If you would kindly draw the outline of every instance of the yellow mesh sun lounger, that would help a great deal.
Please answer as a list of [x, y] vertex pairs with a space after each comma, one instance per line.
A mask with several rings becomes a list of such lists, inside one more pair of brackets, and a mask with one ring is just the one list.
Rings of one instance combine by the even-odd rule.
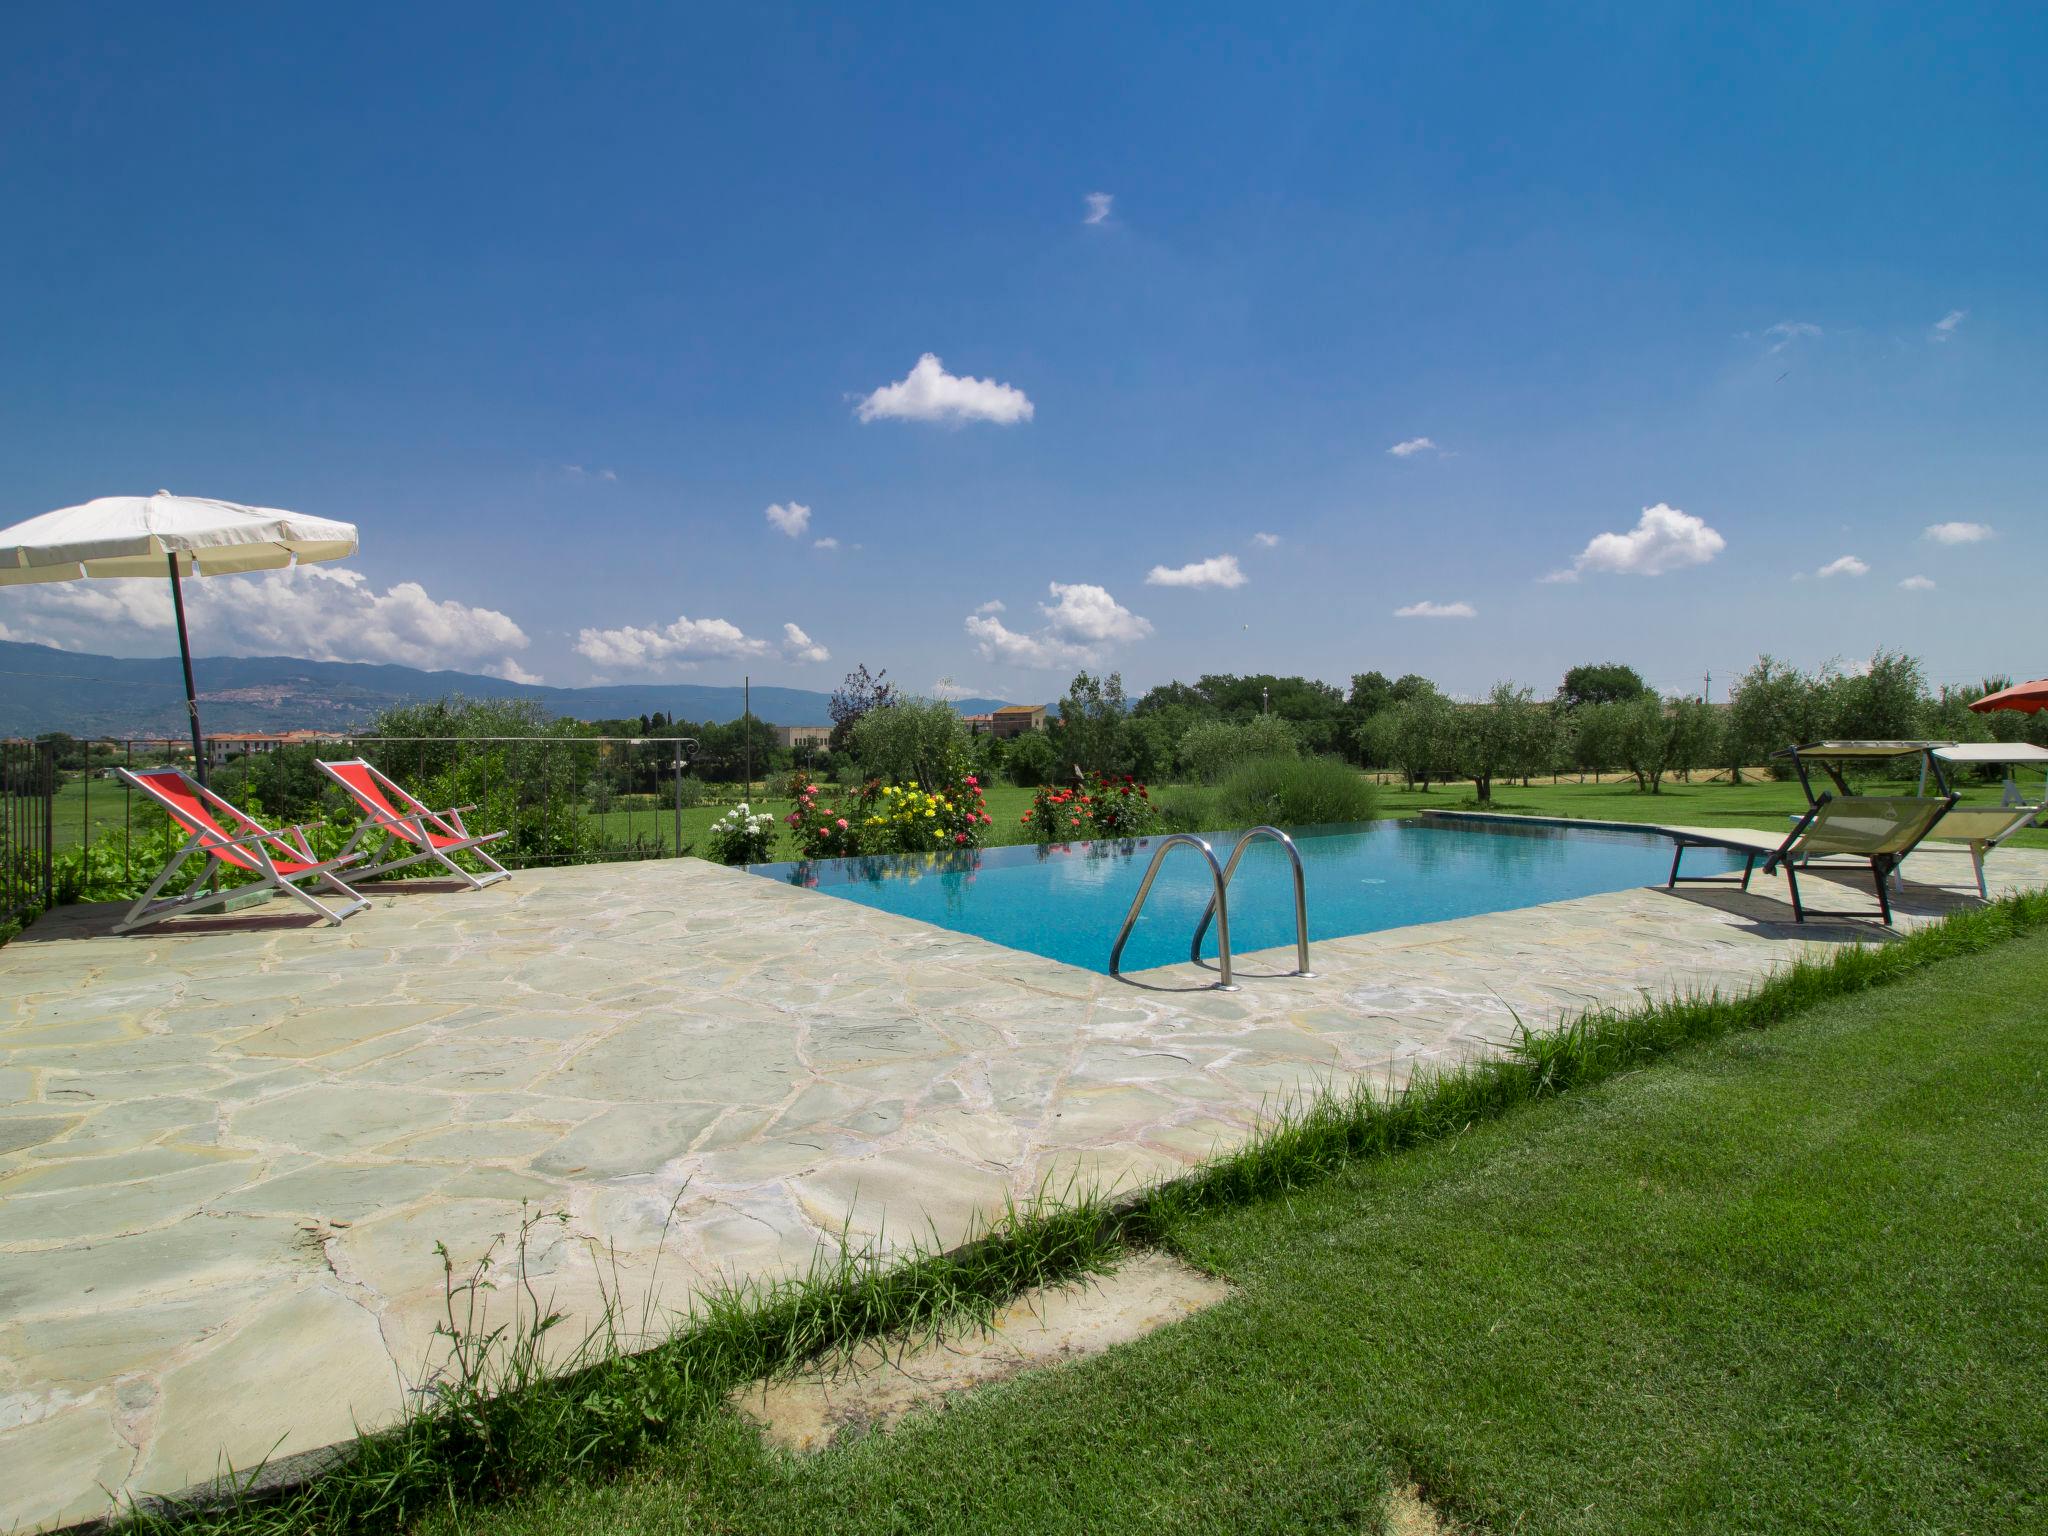
[[2009, 806], [1956, 806], [1940, 819], [1927, 837], [1930, 842], [1963, 844], [1970, 854], [1981, 898], [1989, 900], [1984, 865], [1987, 855], [2009, 838], [2032, 824], [2044, 807], [2036, 805], [2016, 807]]
[[1882, 919], [1888, 926], [1893, 921], [1886, 887], [1889, 875], [1957, 802], [1958, 796], [1822, 796], [1763, 865], [1766, 876], [1781, 866], [1785, 871], [1797, 922], [1806, 918], [1797, 883], [1797, 865], [1809, 857], [1841, 855], [1869, 861]]
[[[1888, 926], [1893, 921], [1886, 881], [1904, 858], [1954, 806], [1958, 796], [1832, 796], [1823, 794], [1777, 847], [1764, 856], [1763, 871], [1767, 876], [1781, 867], [1786, 874], [1796, 921], [1805, 922], [1806, 912], [1797, 883], [1798, 865], [1811, 858], [1840, 855], [1869, 862], [1879, 904], [1878, 914]], [[1682, 877], [1678, 865], [1686, 846], [1704, 845], [1681, 840], [1676, 849], [1669, 883], [1710, 883], [1731, 877]], [[1755, 859], [1750, 858], [1739, 879], [1747, 890]]]

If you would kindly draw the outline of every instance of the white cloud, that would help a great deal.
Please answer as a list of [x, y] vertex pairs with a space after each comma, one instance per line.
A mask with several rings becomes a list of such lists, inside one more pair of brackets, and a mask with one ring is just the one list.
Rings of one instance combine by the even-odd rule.
[[981, 604], [973, 611], [978, 614], [997, 614], [1006, 611], [1006, 606], [1000, 599], [994, 599]]
[[619, 477], [613, 469], [606, 467], [591, 469], [581, 464], [566, 464], [561, 467], [564, 477], [573, 480], [595, 480], [616, 483]]
[[1830, 579], [1837, 576], [1861, 577], [1868, 574], [1870, 567], [1866, 562], [1852, 554], [1846, 554], [1819, 568], [1815, 574], [1819, 579]]
[[1476, 617], [1476, 610], [1470, 603], [1463, 601], [1445, 603], [1423, 600], [1395, 609], [1394, 616], [1398, 618], [1451, 619], [1467, 619]]
[[821, 550], [836, 550], [840, 548], [840, 542], [836, 537], [826, 536], [813, 541], [813, 548]]
[[792, 502], [788, 504], [772, 504], [765, 509], [764, 515], [768, 523], [779, 532], [792, 539], [802, 537], [808, 529], [811, 517], [811, 509], [805, 505]]
[[1585, 571], [1652, 576], [1709, 562], [1726, 547], [1726, 540], [1700, 518], [1661, 503], [1643, 509], [1635, 528], [1626, 533], [1605, 532], [1592, 538], [1570, 568], [1550, 574], [1545, 581], [1572, 581]]
[[[167, 580], [153, 578], [84, 580], [13, 587], [0, 592], [0, 608], [18, 627], [13, 637], [70, 649], [132, 651], [146, 638], [159, 644], [174, 627], [174, 614]], [[221, 577], [184, 582], [195, 646], [203, 653], [235, 653], [217, 634], [199, 627], [199, 611], [204, 605], [203, 582], [231, 580]], [[94, 639], [103, 639], [106, 644], [94, 646]]]
[[991, 379], [954, 376], [946, 373], [939, 358], [926, 352], [903, 380], [880, 387], [860, 401], [855, 412], [862, 423], [885, 419], [962, 423], [976, 420], [1009, 425], [1032, 420], [1036, 409], [1023, 391]]
[[694, 620], [682, 615], [660, 629], [629, 626], [608, 629], [582, 628], [575, 646], [575, 651], [598, 666], [642, 670], [672, 665], [686, 665], [703, 659], [737, 659], [769, 656], [774, 650], [768, 641], [747, 636], [736, 626], [723, 619]]
[[1248, 579], [1242, 571], [1235, 555], [1224, 554], [1172, 569], [1156, 564], [1146, 577], [1147, 585], [1200, 588], [1204, 587], [1235, 588], [1246, 584]]
[[513, 659], [507, 658], [498, 663], [484, 668], [486, 675], [495, 676], [516, 684], [537, 686], [544, 684], [544, 678], [523, 668]]
[[1269, 532], [1257, 532], [1252, 537], [1252, 543], [1256, 546], [1263, 549], [1270, 549], [1278, 546], [1282, 541], [1279, 535]]
[[1767, 328], [1762, 335], [1772, 343], [1767, 350], [1769, 355], [1778, 354], [1798, 340], [1820, 338], [1824, 333], [1821, 327], [1810, 322], [1800, 321], [1781, 321]]
[[1087, 210], [1083, 223], [1090, 225], [1101, 224], [1109, 219], [1113, 210], [1114, 195], [1097, 191], [1083, 195]]
[[[502, 658], [527, 647], [530, 640], [518, 624], [500, 611], [434, 598], [417, 582], [399, 582], [380, 594], [359, 571], [317, 564], [256, 576], [213, 578], [186, 585], [189, 620], [216, 643], [225, 634], [242, 654], [281, 654], [319, 660], [385, 662], [430, 669], [454, 668]], [[167, 583], [158, 585], [168, 608]]]
[[958, 683], [949, 676], [938, 679], [931, 687], [929, 691], [931, 698], [950, 701], [977, 696], [982, 691], [975, 687]]
[[1397, 443], [1386, 450], [1389, 455], [1405, 459], [1426, 452], [1442, 452], [1432, 440], [1425, 436], [1410, 439]]
[[1952, 337], [1960, 325], [1968, 316], [1969, 311], [1958, 309], [1949, 312], [1931, 326], [1930, 339], [1936, 342], [1945, 342]]
[[1102, 586], [1090, 584], [1063, 584], [1055, 582], [1048, 585], [1055, 602], [1038, 605], [1054, 631], [1092, 643], [1136, 641], [1152, 634], [1152, 624], [1120, 605]]
[[1928, 526], [1923, 533], [1923, 538], [1945, 545], [1963, 545], [1976, 543], [1991, 539], [1994, 535], [1994, 528], [1982, 523], [1963, 521], [1949, 521]]
[[[263, 573], [187, 580], [184, 586], [189, 625], [198, 654], [297, 656], [313, 660], [391, 663], [430, 669], [460, 669], [498, 662], [530, 644], [521, 627], [501, 611], [433, 598], [419, 583], [401, 581], [381, 593], [357, 570], [316, 564]], [[167, 581], [140, 578], [43, 584], [9, 590], [0, 605], [11, 624], [48, 643], [86, 652], [167, 652], [174, 643], [174, 618]]]
[[802, 663], [816, 663], [830, 660], [829, 649], [816, 643], [795, 623], [787, 622], [783, 625], [785, 654], [790, 660]]
[[1048, 585], [1053, 602], [1038, 605], [1047, 622], [1043, 628], [1028, 633], [1011, 630], [986, 605], [964, 621], [968, 634], [975, 639], [984, 658], [1042, 669], [1095, 663], [1106, 645], [1143, 639], [1153, 632], [1150, 622], [1120, 605], [1104, 588], [1091, 584], [1054, 583]]
[[1934, 590], [1937, 584], [1931, 579], [1923, 575], [1914, 575], [1903, 579], [1898, 584], [1900, 589], [1910, 591], [1923, 591]]
[[1029, 634], [1012, 631], [994, 616], [970, 615], [965, 622], [966, 631], [978, 642], [981, 655], [986, 659], [1036, 668], [1050, 668], [1091, 663], [1095, 654], [1091, 648], [1062, 641], [1048, 631]]

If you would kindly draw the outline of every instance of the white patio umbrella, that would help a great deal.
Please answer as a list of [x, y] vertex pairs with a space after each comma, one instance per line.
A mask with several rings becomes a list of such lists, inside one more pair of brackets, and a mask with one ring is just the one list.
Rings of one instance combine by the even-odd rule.
[[106, 497], [37, 516], [0, 531], [0, 586], [92, 578], [170, 577], [196, 769], [203, 782], [206, 771], [180, 577], [244, 573], [345, 557], [358, 549], [358, 532], [352, 524], [275, 509], [161, 492], [154, 495]]

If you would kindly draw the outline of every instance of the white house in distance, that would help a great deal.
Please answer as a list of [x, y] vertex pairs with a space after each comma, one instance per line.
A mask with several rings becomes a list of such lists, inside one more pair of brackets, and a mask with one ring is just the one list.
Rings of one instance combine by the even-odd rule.
[[822, 748], [829, 743], [832, 728], [828, 726], [810, 725], [774, 725], [772, 729], [776, 745], [785, 749], [804, 747]]

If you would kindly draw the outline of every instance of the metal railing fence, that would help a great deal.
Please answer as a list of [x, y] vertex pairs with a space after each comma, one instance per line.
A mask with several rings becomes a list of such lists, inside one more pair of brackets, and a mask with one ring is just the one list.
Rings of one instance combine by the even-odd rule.
[[[434, 810], [462, 806], [471, 831], [507, 833], [491, 850], [508, 868], [680, 856], [693, 845], [685, 813], [695, 806], [743, 797], [739, 787], [705, 785], [692, 774], [693, 738], [560, 735], [519, 737], [416, 737], [344, 736], [285, 743], [208, 738], [209, 778], [213, 790], [271, 825], [305, 822], [345, 828], [360, 819], [355, 806], [312, 762], [363, 757]], [[190, 743], [165, 737], [81, 740], [66, 747], [61, 761], [46, 743], [8, 743], [7, 839], [11, 858], [17, 821], [41, 840], [35, 868], [48, 906], [52, 857], [59, 872], [57, 899], [78, 899], [77, 865], [91, 865], [90, 892], [103, 893], [152, 879], [167, 853], [168, 823], [113, 770], [192, 764]], [[26, 783], [42, 772], [46, 791], [17, 808], [16, 780]]]
[[24, 922], [52, 903], [51, 878], [54, 827], [55, 751], [51, 744], [28, 741], [0, 741], [0, 925]]

